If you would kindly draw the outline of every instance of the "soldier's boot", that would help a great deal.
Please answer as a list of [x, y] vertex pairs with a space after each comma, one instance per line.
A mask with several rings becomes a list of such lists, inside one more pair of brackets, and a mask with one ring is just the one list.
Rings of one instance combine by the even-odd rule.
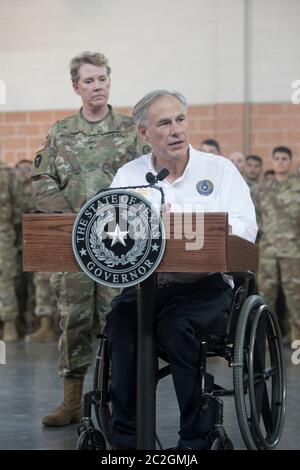
[[82, 400], [82, 391], [84, 378], [78, 378], [64, 377], [64, 397], [63, 401], [58, 408], [49, 414], [43, 417], [42, 422], [45, 426], [52, 427], [60, 427], [69, 425], [73, 423], [78, 423], [81, 419], [83, 415]]
[[296, 323], [292, 322], [291, 325], [291, 342], [295, 341], [296, 340], [300, 340], [300, 325]]
[[55, 334], [52, 323], [52, 319], [48, 316], [41, 316], [40, 319], [40, 325], [38, 329], [38, 330], [31, 334], [25, 336], [25, 341], [28, 342], [46, 342], [51, 341], [55, 338]]
[[4, 321], [3, 328], [3, 341], [6, 342], [12, 342], [17, 340], [18, 339], [18, 335], [15, 323], [15, 320], [6, 320], [8, 321]]

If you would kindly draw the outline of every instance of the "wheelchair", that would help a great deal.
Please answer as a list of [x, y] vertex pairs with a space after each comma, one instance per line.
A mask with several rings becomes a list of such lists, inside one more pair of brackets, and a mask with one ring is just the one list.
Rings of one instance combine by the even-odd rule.
[[[215, 424], [211, 434], [211, 450], [232, 450], [233, 446], [223, 427], [223, 396], [234, 396], [238, 424], [245, 445], [248, 450], [272, 450], [278, 445], [282, 433], [285, 415], [286, 395], [286, 380], [284, 356], [281, 334], [277, 318], [269, 306], [265, 304], [262, 298], [256, 294], [255, 277], [253, 273], [233, 273], [235, 286], [233, 300], [227, 323], [225, 335], [208, 334], [199, 338], [199, 360], [197, 402], [199, 407], [205, 408], [211, 400], [215, 404]], [[77, 450], [111, 450], [111, 410], [109, 388], [110, 359], [106, 334], [99, 334], [100, 342], [97, 351], [93, 385], [93, 390], [84, 395], [84, 416], [78, 428]], [[210, 357], [223, 357], [233, 371], [233, 389], [227, 389], [215, 384], [208, 392], [205, 381], [207, 362]], [[156, 378], [157, 382], [171, 373], [169, 364], [158, 367], [158, 360]], [[158, 350], [158, 357], [166, 361], [163, 351]], [[156, 439], [159, 449], [163, 449], [157, 434]], [[92, 417], [94, 411], [98, 427], [95, 426]]]

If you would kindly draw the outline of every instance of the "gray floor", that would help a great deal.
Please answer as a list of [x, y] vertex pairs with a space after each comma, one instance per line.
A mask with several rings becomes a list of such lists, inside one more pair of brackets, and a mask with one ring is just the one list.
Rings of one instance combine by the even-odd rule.
[[[6, 365], [0, 365], [0, 449], [75, 449], [77, 440], [76, 425], [58, 429], [44, 428], [41, 424], [41, 417], [55, 407], [61, 401], [62, 389], [61, 379], [56, 374], [57, 348], [55, 343], [45, 344], [28, 344], [21, 342], [7, 345]], [[292, 350], [286, 350], [287, 374], [288, 381], [287, 410], [285, 426], [279, 449], [300, 449], [300, 395], [299, 391], [300, 377], [300, 366], [293, 365], [291, 361]], [[178, 420], [178, 410], [172, 384], [170, 377], [162, 380], [159, 386], [157, 396], [157, 428], [164, 447], [174, 446], [177, 440]], [[225, 429], [232, 440], [236, 449], [244, 449], [243, 443], [237, 423], [233, 399], [228, 396], [225, 400]], [[210, 361], [211, 370], [218, 379], [219, 384], [230, 386], [232, 373], [223, 359], [217, 358]], [[86, 380], [85, 388], [87, 392], [91, 388], [92, 378], [92, 368]]]

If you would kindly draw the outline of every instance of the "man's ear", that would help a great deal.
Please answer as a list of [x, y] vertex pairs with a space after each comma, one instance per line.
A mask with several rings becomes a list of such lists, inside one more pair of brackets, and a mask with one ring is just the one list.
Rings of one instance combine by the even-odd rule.
[[138, 127], [138, 130], [140, 134], [143, 139], [143, 140], [148, 142], [149, 140], [148, 136], [147, 135], [147, 130], [144, 124], [140, 124]]

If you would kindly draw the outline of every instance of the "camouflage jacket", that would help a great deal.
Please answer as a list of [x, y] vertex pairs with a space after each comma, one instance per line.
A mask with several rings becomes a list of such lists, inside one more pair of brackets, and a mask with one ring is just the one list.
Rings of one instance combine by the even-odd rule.
[[142, 153], [139, 149], [139, 144], [135, 127], [132, 119], [128, 116], [113, 112], [111, 107], [107, 117], [98, 123], [91, 123], [86, 121], [80, 113], [57, 122], [50, 130], [46, 139], [46, 145], [35, 157], [32, 173], [33, 185], [37, 209], [46, 212], [78, 212], [85, 202], [92, 197], [100, 190], [109, 186], [115, 174], [119, 168]]
[[262, 233], [260, 243], [260, 252], [261, 256], [291, 257], [296, 258], [300, 258], [300, 178], [295, 175], [290, 175], [288, 179], [283, 182], [271, 181], [261, 185], [257, 193], [258, 197], [258, 217], [261, 222]]
[[15, 174], [12, 168], [0, 161], [0, 203], [1, 207], [0, 214], [0, 265], [3, 257], [11, 259], [13, 261], [15, 257], [16, 237], [16, 233], [19, 229], [21, 225], [21, 215], [24, 209], [23, 205], [22, 190], [21, 184], [19, 178]]
[[30, 181], [23, 181], [22, 188], [22, 196], [24, 199], [23, 205], [26, 211], [26, 213], [31, 213], [36, 211], [35, 206], [35, 202], [33, 192], [32, 181], [28, 180]]
[[251, 180], [249, 178], [245, 178], [246, 183], [247, 183], [250, 190], [251, 199], [252, 199], [255, 208], [256, 214], [256, 219], [258, 227], [258, 232], [256, 240], [256, 244], [260, 238], [261, 230], [261, 224], [260, 215], [258, 211], [258, 204], [259, 206], [258, 199], [258, 194], [260, 186], [260, 182]]

